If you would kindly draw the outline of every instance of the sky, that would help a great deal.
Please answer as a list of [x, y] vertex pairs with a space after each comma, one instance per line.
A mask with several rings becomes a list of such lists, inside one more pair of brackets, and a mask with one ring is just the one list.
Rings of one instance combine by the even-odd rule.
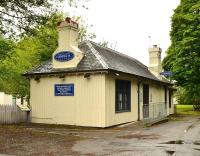
[[98, 37], [93, 41], [99, 42], [104, 40], [109, 42], [112, 48], [116, 49], [115, 50], [128, 55], [135, 58], [144, 64], [148, 66], [149, 62], [148, 48], [153, 45], [157, 45], [162, 48], [162, 59], [164, 58], [166, 50], [170, 45], [170, 38], [169, 34], [171, 27], [171, 17], [173, 14], [173, 10], [177, 7], [181, 0], [89, 0], [85, 4], [89, 9], [85, 9], [79, 8], [78, 9], [72, 8], [70, 9], [67, 4], [63, 5], [63, 12], [72, 16], [82, 16], [88, 25], [94, 25], [90, 29], [90, 31], [95, 33]]

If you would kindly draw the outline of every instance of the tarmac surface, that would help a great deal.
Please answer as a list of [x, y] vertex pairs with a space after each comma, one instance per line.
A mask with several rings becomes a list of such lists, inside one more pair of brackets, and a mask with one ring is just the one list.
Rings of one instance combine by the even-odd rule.
[[148, 127], [143, 125], [139, 122], [103, 129], [97, 128], [88, 128], [72, 126], [31, 124], [25, 125], [0, 125], [0, 156], [9, 156], [13, 155], [18, 156], [70, 156], [139, 156], [200, 156], [200, 116], [175, 116], [169, 118], [169, 122], [159, 124]]
[[72, 147], [72, 150], [78, 152], [82, 155], [86, 155], [90, 156], [95, 155], [109, 155], [113, 156], [117, 155], [128, 156], [186, 156], [200, 156], [200, 117], [196, 116], [182, 116], [178, 117], [172, 117], [169, 122], [156, 125], [149, 127], [142, 127], [136, 123], [125, 126], [115, 130], [107, 130], [98, 132], [98, 131], [92, 133], [86, 134], [88, 133], [83, 134], [86, 138], [87, 134], [90, 139], [75, 142], [77, 143]]

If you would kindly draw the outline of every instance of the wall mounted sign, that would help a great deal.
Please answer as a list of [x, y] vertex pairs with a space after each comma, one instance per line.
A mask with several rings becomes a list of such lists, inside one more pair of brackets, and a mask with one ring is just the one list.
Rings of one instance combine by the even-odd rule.
[[55, 96], [74, 96], [74, 84], [55, 84], [54, 91]]
[[172, 72], [170, 71], [163, 71], [165, 72], [161, 72], [160, 75], [167, 76], [171, 76], [172, 74]]
[[74, 58], [74, 54], [72, 52], [68, 51], [62, 51], [54, 55], [54, 59], [57, 61], [61, 62], [65, 62], [73, 59]]

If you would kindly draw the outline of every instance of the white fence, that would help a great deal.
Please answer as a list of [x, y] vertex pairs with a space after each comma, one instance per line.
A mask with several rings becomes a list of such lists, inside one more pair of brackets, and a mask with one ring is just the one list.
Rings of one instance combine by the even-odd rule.
[[25, 111], [21, 111], [18, 107], [17, 105], [1, 105], [0, 103], [0, 124], [8, 124], [17, 123], [26, 122], [27, 120], [27, 112]]

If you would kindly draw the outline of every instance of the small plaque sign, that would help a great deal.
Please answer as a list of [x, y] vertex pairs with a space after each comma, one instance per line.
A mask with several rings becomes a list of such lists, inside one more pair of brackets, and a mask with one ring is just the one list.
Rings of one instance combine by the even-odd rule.
[[55, 96], [74, 96], [74, 84], [55, 84], [54, 93], [55, 91]]
[[160, 75], [169, 76], [173, 75], [172, 74], [172, 72], [170, 71], [163, 71], [165, 72], [161, 72]]
[[74, 54], [72, 52], [68, 51], [62, 51], [54, 55], [54, 59], [57, 61], [61, 62], [65, 62], [73, 59], [74, 58]]

